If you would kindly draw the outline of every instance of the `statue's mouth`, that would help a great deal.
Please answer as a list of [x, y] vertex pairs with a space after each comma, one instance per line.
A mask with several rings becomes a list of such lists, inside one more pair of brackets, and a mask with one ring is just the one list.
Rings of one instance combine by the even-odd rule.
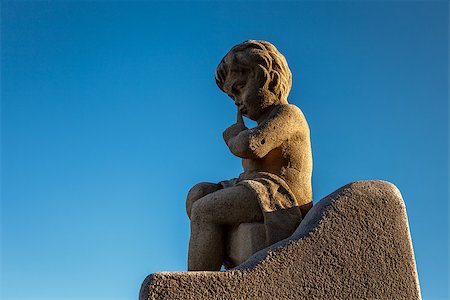
[[238, 108], [242, 115], [247, 115], [248, 111], [247, 110], [244, 106], [239, 106]]

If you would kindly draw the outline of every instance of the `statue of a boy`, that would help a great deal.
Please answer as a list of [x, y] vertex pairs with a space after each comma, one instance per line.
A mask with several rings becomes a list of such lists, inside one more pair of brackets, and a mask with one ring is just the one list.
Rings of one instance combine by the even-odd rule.
[[[299, 108], [287, 102], [287, 98], [291, 88], [292, 76], [284, 56], [270, 43], [263, 41], [248, 40], [232, 48], [219, 64], [216, 74], [217, 85], [232, 98], [237, 108], [237, 121], [223, 132], [223, 137], [231, 152], [242, 159], [243, 173], [237, 178], [217, 183], [200, 183], [191, 188], [188, 195], [186, 205], [191, 222], [191, 233], [188, 257], [188, 270], [220, 270], [225, 258], [226, 240], [227, 229], [241, 223], [264, 222], [266, 229], [266, 243], [269, 245], [290, 236], [295, 230], [306, 213], [312, 207], [312, 189], [311, 185], [312, 163], [309, 128], [304, 116]], [[245, 126], [242, 115], [257, 122], [257, 126], [250, 129]]]

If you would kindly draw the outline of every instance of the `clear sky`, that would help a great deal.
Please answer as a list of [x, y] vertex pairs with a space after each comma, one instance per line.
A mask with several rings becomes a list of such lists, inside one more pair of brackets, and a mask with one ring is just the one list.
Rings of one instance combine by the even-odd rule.
[[195, 2], [3, 1], [1, 16], [1, 116], [2, 134], [1, 247], [2, 299], [136, 299], [142, 280], [153, 271], [186, 271], [189, 222], [185, 212], [185, 196], [192, 185], [201, 181], [218, 181], [235, 177], [241, 172], [240, 160], [229, 153], [221, 137], [222, 131], [235, 121], [235, 106], [214, 84], [214, 71], [220, 60], [232, 46], [247, 39], [263, 39], [273, 42], [287, 59], [293, 74], [293, 87], [289, 100], [302, 109], [310, 125], [314, 161], [313, 184], [315, 202], [349, 182], [362, 179], [384, 179], [397, 184], [403, 195], [407, 208], [423, 299], [448, 299], [449, 268], [449, 28], [449, 6], [447, 1], [253, 2]]

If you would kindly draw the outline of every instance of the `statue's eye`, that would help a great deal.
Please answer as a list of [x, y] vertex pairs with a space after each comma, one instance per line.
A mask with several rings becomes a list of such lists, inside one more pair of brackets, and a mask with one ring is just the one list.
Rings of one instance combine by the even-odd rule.
[[244, 88], [245, 87], [245, 83], [243, 82], [239, 82], [241, 83], [236, 84], [236, 88], [240, 90]]

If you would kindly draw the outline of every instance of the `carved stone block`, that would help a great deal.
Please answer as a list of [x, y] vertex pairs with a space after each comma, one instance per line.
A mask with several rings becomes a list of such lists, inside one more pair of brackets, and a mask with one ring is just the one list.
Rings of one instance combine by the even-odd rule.
[[155, 299], [394, 299], [421, 299], [420, 290], [405, 205], [399, 191], [394, 185], [384, 181], [360, 181], [346, 185], [318, 202], [308, 213], [292, 236], [258, 252], [235, 269], [221, 272], [192, 272], [156, 273], [148, 276], [141, 286], [140, 300]]

